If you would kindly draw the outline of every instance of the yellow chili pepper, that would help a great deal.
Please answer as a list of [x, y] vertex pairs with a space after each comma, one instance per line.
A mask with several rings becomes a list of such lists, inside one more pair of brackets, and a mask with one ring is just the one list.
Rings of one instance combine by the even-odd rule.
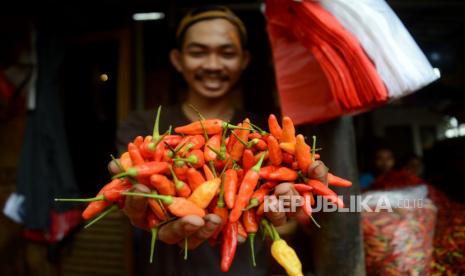
[[301, 262], [293, 248], [289, 246], [285, 240], [281, 239], [277, 231], [274, 226], [264, 219], [262, 222], [266, 232], [270, 235], [273, 240], [271, 247], [271, 253], [275, 260], [285, 269], [287, 274], [291, 276], [303, 276], [302, 270], [302, 266]]
[[220, 178], [214, 178], [214, 179], [207, 181], [203, 183], [195, 189], [189, 197], [188, 200], [194, 203], [199, 207], [203, 209], [204, 209], [209, 205], [211, 201], [217, 193], [220, 186], [221, 180]]
[[293, 248], [288, 245], [285, 240], [281, 239], [276, 240], [272, 243], [271, 250], [272, 255], [275, 259], [286, 271], [288, 275], [292, 276], [296, 276], [303, 275], [302, 270], [302, 265], [296, 253]]

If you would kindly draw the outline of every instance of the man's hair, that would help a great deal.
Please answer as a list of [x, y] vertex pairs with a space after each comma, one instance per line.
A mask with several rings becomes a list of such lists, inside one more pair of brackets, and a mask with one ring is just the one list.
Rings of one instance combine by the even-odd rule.
[[206, 5], [191, 10], [183, 17], [178, 26], [176, 34], [176, 40], [178, 49], [181, 50], [183, 45], [186, 33], [189, 27], [198, 22], [206, 20], [216, 19], [220, 18], [225, 19], [232, 23], [238, 31], [240, 38], [242, 48], [245, 48], [247, 44], [247, 35], [245, 27], [241, 19], [228, 8], [224, 6], [214, 5]]

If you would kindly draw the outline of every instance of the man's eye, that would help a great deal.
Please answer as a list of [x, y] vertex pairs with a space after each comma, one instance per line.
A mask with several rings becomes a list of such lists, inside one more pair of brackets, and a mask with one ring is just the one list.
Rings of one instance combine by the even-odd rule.
[[189, 55], [193, 57], [201, 57], [206, 55], [206, 53], [202, 51], [193, 51], [189, 52]]
[[233, 58], [237, 56], [237, 53], [235, 52], [223, 52], [222, 55], [224, 58]]

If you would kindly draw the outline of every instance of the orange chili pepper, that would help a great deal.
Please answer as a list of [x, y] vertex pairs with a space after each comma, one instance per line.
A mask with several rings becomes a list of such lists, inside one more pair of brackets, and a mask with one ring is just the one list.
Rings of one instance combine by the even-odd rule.
[[221, 132], [225, 124], [222, 120], [218, 119], [210, 119], [206, 120], [202, 120], [202, 124], [200, 121], [196, 121], [191, 123], [187, 125], [181, 126], [175, 128], [175, 132], [182, 134], [191, 135], [202, 135], [204, 130], [203, 131], [203, 127], [204, 127], [208, 135], [212, 135], [217, 134]]
[[306, 173], [310, 165], [313, 161], [312, 160], [312, 155], [310, 151], [310, 146], [306, 144], [304, 136], [300, 134], [296, 136], [295, 157], [299, 167], [302, 172]]
[[328, 173], [328, 184], [333, 186], [344, 187], [350, 187], [352, 186], [352, 182], [350, 181], [337, 176], [330, 173]]
[[187, 171], [187, 181], [192, 191], [193, 191], [199, 186], [206, 181], [202, 174], [197, 170], [193, 168], [189, 168]]
[[127, 176], [143, 178], [147, 177], [147, 178], [154, 174], [166, 173], [168, 170], [169, 165], [165, 162], [160, 162], [152, 161], [150, 162], [146, 162], [139, 165], [136, 165], [126, 170], [126, 172], [123, 172], [114, 176], [113, 178], [116, 178], [127, 177]]
[[[245, 148], [245, 145], [239, 142], [235, 142], [232, 147], [231, 152], [230, 150], [230, 155], [233, 160], [238, 161], [241, 159], [243, 152]], [[247, 129], [243, 129], [238, 133], [238, 138], [239, 138], [245, 142], [249, 141], [248, 140], [248, 136], [250, 132], [251, 131]], [[243, 122], [242, 126], [245, 128], [250, 128], [250, 123], [249, 119], [245, 119]]]
[[175, 172], [171, 166], [169, 166], [169, 168], [171, 172], [175, 186], [176, 190], [176, 194], [181, 197], [187, 198], [191, 194], [191, 190], [189, 186], [183, 181], [179, 180]]
[[124, 152], [120, 157], [120, 159], [119, 161], [124, 170], [126, 170], [133, 166], [132, 161], [128, 152]]
[[285, 116], [282, 120], [282, 134], [280, 140], [281, 143], [290, 143], [295, 144], [296, 140], [295, 133], [295, 128], [293, 122], [290, 117]]
[[205, 182], [195, 189], [189, 197], [188, 200], [189, 200], [193, 202], [198, 206], [203, 209], [205, 209], [210, 203], [216, 194], [220, 186], [221, 181], [220, 178], [215, 178], [215, 179], [208, 181]]
[[289, 142], [281, 142], [279, 145], [281, 149], [290, 154], [295, 155], [295, 143]]
[[[128, 152], [130, 156], [131, 160], [134, 165], [141, 165], [145, 162], [144, 159], [141, 154], [138, 147], [133, 143], [129, 143], [128, 146]], [[140, 137], [142, 138], [141, 135]]]
[[141, 154], [142, 157], [146, 159], [153, 159], [155, 151], [155, 148], [153, 148], [150, 146], [152, 141], [152, 136], [146, 136], [144, 139], [143, 143], [139, 146], [139, 150]]
[[265, 155], [262, 155], [262, 157], [257, 164], [248, 171], [245, 175], [239, 188], [239, 192], [236, 198], [234, 206], [230, 214], [229, 220], [232, 222], [236, 222], [240, 217], [242, 213], [243, 208], [248, 204], [250, 197], [251, 197], [259, 179], [259, 172]]
[[279, 140], [281, 139], [282, 134], [282, 130], [275, 115], [271, 114], [270, 115], [268, 119], [268, 124], [270, 132], [273, 136]]
[[131, 196], [139, 196], [161, 200], [168, 209], [168, 211], [177, 217], [184, 217], [190, 215], [195, 215], [201, 217], [205, 216], [205, 210], [199, 207], [194, 203], [190, 201], [183, 197], [175, 197], [166, 195], [150, 194], [145, 193], [125, 192], [124, 195]]
[[343, 209], [344, 205], [343, 201], [339, 198], [338, 198], [336, 193], [330, 189], [324, 184], [317, 180], [311, 179], [307, 181], [307, 184], [313, 187], [314, 193], [315, 193], [322, 196], [332, 202], [336, 204], [339, 207]]
[[228, 208], [231, 209], [233, 208], [235, 200], [238, 187], [238, 178], [237, 171], [234, 169], [229, 169], [225, 171], [224, 178], [224, 200]]
[[283, 157], [281, 149], [277, 140], [273, 135], [269, 135], [267, 138], [269, 157], [271, 164], [275, 166], [279, 166], [282, 162], [283, 161]]
[[209, 180], [213, 180], [215, 177], [213, 173], [210, 169], [205, 163], [203, 167], [203, 168], [206, 180], [209, 181]]
[[169, 195], [173, 196], [176, 195], [176, 191], [175, 184], [169, 179], [165, 176], [160, 174], [154, 174], [150, 176], [150, 182], [151, 186], [157, 190], [160, 194], [165, 195]]
[[160, 204], [157, 200], [158, 199], [149, 198], [148, 200], [148, 204], [153, 213], [157, 216], [157, 218], [161, 220], [165, 220], [169, 218], [169, 217], [164, 210]]

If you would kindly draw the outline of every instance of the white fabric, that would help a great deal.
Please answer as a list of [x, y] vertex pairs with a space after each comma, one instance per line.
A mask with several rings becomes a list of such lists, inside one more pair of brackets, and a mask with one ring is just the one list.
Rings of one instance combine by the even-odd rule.
[[22, 224], [23, 222], [22, 213], [23, 215], [23, 204], [25, 200], [25, 199], [24, 195], [15, 193], [12, 193], [8, 198], [4, 206], [3, 212], [5, 216], [9, 217], [9, 218], [18, 223]]
[[322, 6], [334, 16], [337, 18], [341, 25], [354, 35], [358, 40], [365, 51], [374, 63], [381, 78], [387, 87], [390, 98], [398, 98], [414, 92], [436, 80], [439, 76], [434, 71], [431, 65], [423, 53], [400, 20], [384, 0], [319, 0]]

